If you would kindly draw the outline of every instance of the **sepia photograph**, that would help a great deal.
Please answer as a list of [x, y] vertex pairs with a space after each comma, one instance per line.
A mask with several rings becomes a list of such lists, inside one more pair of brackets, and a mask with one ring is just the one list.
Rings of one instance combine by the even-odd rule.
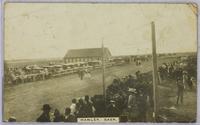
[[4, 2], [3, 36], [4, 53], [3, 68], [3, 92], [2, 99], [3, 107], [3, 122], [58, 122], [95, 123], [119, 123], [123, 122], [132, 123], [136, 122], [155, 123], [194, 123], [197, 119], [197, 37], [198, 5], [194, 3], [83, 3], [24, 3]]

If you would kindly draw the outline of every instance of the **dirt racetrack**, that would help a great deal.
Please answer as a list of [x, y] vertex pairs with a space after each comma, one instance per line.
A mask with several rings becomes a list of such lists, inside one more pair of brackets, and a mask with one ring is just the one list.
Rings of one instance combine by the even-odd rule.
[[[86, 79], [80, 80], [77, 74], [50, 79], [44, 81], [40, 81], [28, 83], [20, 84], [13, 86], [4, 86], [4, 97], [3, 95], [4, 102], [4, 120], [8, 119], [9, 116], [14, 116], [18, 119], [16, 121], [25, 122], [35, 121], [41, 112], [41, 108], [43, 104], [48, 103], [52, 106], [53, 109], [57, 108], [63, 113], [65, 108], [70, 106], [72, 98], [80, 97], [85, 95], [89, 95], [91, 96], [97, 94], [102, 94], [102, 74], [100, 69], [98, 70], [92, 71], [91, 76], [92, 74], [92, 79]], [[121, 77], [127, 74], [134, 74], [138, 70], [144, 71], [151, 71], [151, 62], [147, 62], [140, 66], [136, 67], [134, 63], [121, 66], [116, 66], [105, 70], [106, 81], [106, 85], [111, 84], [112, 81], [116, 76]]]
[[[20, 84], [11, 86], [6, 84], [4, 87], [4, 92], [3, 99], [4, 103], [3, 108], [4, 112], [3, 116], [3, 120], [7, 120], [11, 116], [15, 116], [18, 122], [34, 122], [41, 112], [42, 105], [46, 103], [50, 104], [53, 109], [58, 108], [63, 114], [65, 108], [70, 106], [72, 99], [80, 97], [86, 95], [92, 96], [96, 94], [102, 94], [102, 73], [100, 69], [99, 70], [95, 70], [91, 72], [92, 78], [85, 78], [81, 81], [77, 74], [55, 78], [50, 79], [42, 81]], [[142, 66], [137, 66], [133, 63], [121, 66], [117, 66], [111, 67], [105, 70], [106, 82], [106, 86], [110, 84], [115, 77], [121, 77], [125, 75], [131, 74], [135, 74], [136, 71], [139, 70], [142, 72], [146, 72], [152, 70], [152, 65], [151, 61], [142, 63]], [[188, 119], [194, 118], [196, 114], [196, 92], [186, 92], [186, 98], [191, 98], [182, 106], [177, 106], [175, 112], [179, 114], [184, 114], [192, 117]], [[162, 106], [174, 106], [174, 102], [176, 101], [176, 87], [172, 84], [168, 88], [166, 92], [173, 95], [170, 97], [165, 97], [168, 95], [163, 93], [166, 88], [165, 85], [158, 87], [162, 89], [160, 94], [162, 95], [161, 100]], [[163, 62], [170, 61], [169, 59], [163, 59], [157, 63], [160, 64]], [[173, 91], [170, 90], [173, 89]], [[182, 119], [179, 120], [182, 121]]]

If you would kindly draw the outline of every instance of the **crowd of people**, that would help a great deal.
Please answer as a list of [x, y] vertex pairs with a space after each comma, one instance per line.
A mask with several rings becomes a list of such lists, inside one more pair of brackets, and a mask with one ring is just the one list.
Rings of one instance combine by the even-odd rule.
[[115, 104], [118, 109], [118, 113], [112, 114], [111, 112], [110, 116], [114, 116], [114, 115], [118, 114], [118, 116], [123, 115], [121, 116], [126, 115], [129, 122], [130, 121], [138, 121], [136, 122], [142, 121], [146, 121], [147, 111], [148, 108], [152, 108], [150, 107], [153, 106], [152, 83], [152, 79], [151, 72], [146, 73], [142, 73], [139, 71], [138, 71], [134, 74], [136, 75], [129, 75], [122, 78], [114, 79], [112, 84], [107, 88], [107, 99], [110, 100], [114, 100]]
[[181, 60], [181, 59], [174, 61], [170, 63], [164, 63], [160, 66], [159, 66], [158, 70], [160, 78], [160, 82], [168, 80], [175, 80], [182, 79], [185, 86], [186, 84], [191, 90], [195, 84], [195, 80], [197, 72], [197, 65], [196, 58], [189, 58], [186, 60]]
[[106, 96], [101, 95], [97, 95], [90, 97], [87, 95], [83, 97], [76, 99], [72, 99], [72, 104], [68, 107], [65, 109], [65, 113], [61, 114], [57, 108], [53, 112], [55, 113], [49, 113], [51, 112], [51, 108], [49, 104], [45, 104], [42, 109], [43, 113], [38, 117], [36, 121], [39, 122], [76, 122], [77, 118], [86, 117], [119, 117], [121, 122], [122, 121], [126, 122], [129, 121], [145, 121], [146, 119], [146, 115], [148, 103], [152, 106], [152, 84], [146, 81], [145, 80], [149, 79], [151, 82], [151, 73], [143, 73], [143, 74], [138, 71], [135, 75], [129, 75], [122, 78], [117, 78], [113, 80], [112, 84], [109, 85], [106, 90]]
[[[55, 109], [52, 114], [52, 109], [49, 104], [44, 104], [42, 109], [43, 113], [37, 118], [36, 122], [76, 122], [77, 118], [86, 117], [119, 117], [121, 122], [143, 122], [147, 121], [148, 112], [152, 112], [153, 104], [153, 93], [152, 76], [152, 72], [142, 73], [138, 70], [135, 74], [125, 76], [121, 78], [115, 78], [111, 84], [106, 88], [106, 95], [95, 95], [91, 97], [87, 95], [83, 97], [77, 99], [77, 98], [72, 99], [72, 104], [68, 107], [65, 108], [65, 113], [61, 114], [59, 110]], [[195, 69], [196, 64], [195, 60], [190, 59], [186, 61], [177, 60], [170, 63], [163, 63], [158, 69], [159, 73], [160, 81], [167, 80], [175, 80], [177, 84], [177, 105], [179, 102], [183, 103], [183, 94], [186, 83], [191, 90], [194, 85], [194, 81], [196, 77], [196, 67]], [[81, 72], [80, 75], [81, 78]]]
[[95, 108], [95, 104], [94, 100], [87, 95], [83, 98], [77, 99], [72, 99], [72, 104], [68, 107], [65, 108], [65, 110], [64, 114], [61, 114], [59, 110], [57, 109], [54, 110], [53, 113], [49, 113], [51, 112], [51, 108], [49, 104], [44, 104], [42, 109], [43, 111], [43, 113], [38, 117], [36, 121], [39, 122], [76, 122], [77, 120], [77, 118], [84, 117], [92, 117], [97, 116], [97, 110], [95, 110], [99, 108]]

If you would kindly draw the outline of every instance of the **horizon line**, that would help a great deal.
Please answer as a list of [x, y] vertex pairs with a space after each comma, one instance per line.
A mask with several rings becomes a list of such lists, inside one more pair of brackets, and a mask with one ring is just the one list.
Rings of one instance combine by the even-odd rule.
[[[61, 60], [65, 57], [48, 57], [50, 58], [29, 58], [15, 59], [4, 59], [4, 61], [13, 61], [28, 60], [45, 60], [46, 59], [46, 60], [61, 59]], [[197, 53], [197, 51], [191, 51], [187, 52], [168, 52], [170, 53], [162, 52], [156, 54], [175, 54], [180, 53], [178, 54], [185, 53]], [[116, 55], [112, 55], [113, 57], [116, 56], [130, 56], [145, 55], [150, 55], [153, 53], [145, 53], [141, 54], [132, 54], [128, 55], [130, 54]]]

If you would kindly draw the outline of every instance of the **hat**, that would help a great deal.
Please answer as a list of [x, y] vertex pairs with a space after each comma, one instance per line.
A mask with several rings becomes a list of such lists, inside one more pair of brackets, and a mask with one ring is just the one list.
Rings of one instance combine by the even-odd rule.
[[183, 74], [187, 74], [187, 70], [186, 72], [184, 69]]
[[51, 108], [49, 104], [44, 104], [42, 110], [50, 110]]
[[112, 103], [116, 102], [114, 100], [110, 100], [111, 104]]
[[129, 88], [128, 91], [134, 93], [138, 93], [135, 91], [137, 90], [133, 88]]

